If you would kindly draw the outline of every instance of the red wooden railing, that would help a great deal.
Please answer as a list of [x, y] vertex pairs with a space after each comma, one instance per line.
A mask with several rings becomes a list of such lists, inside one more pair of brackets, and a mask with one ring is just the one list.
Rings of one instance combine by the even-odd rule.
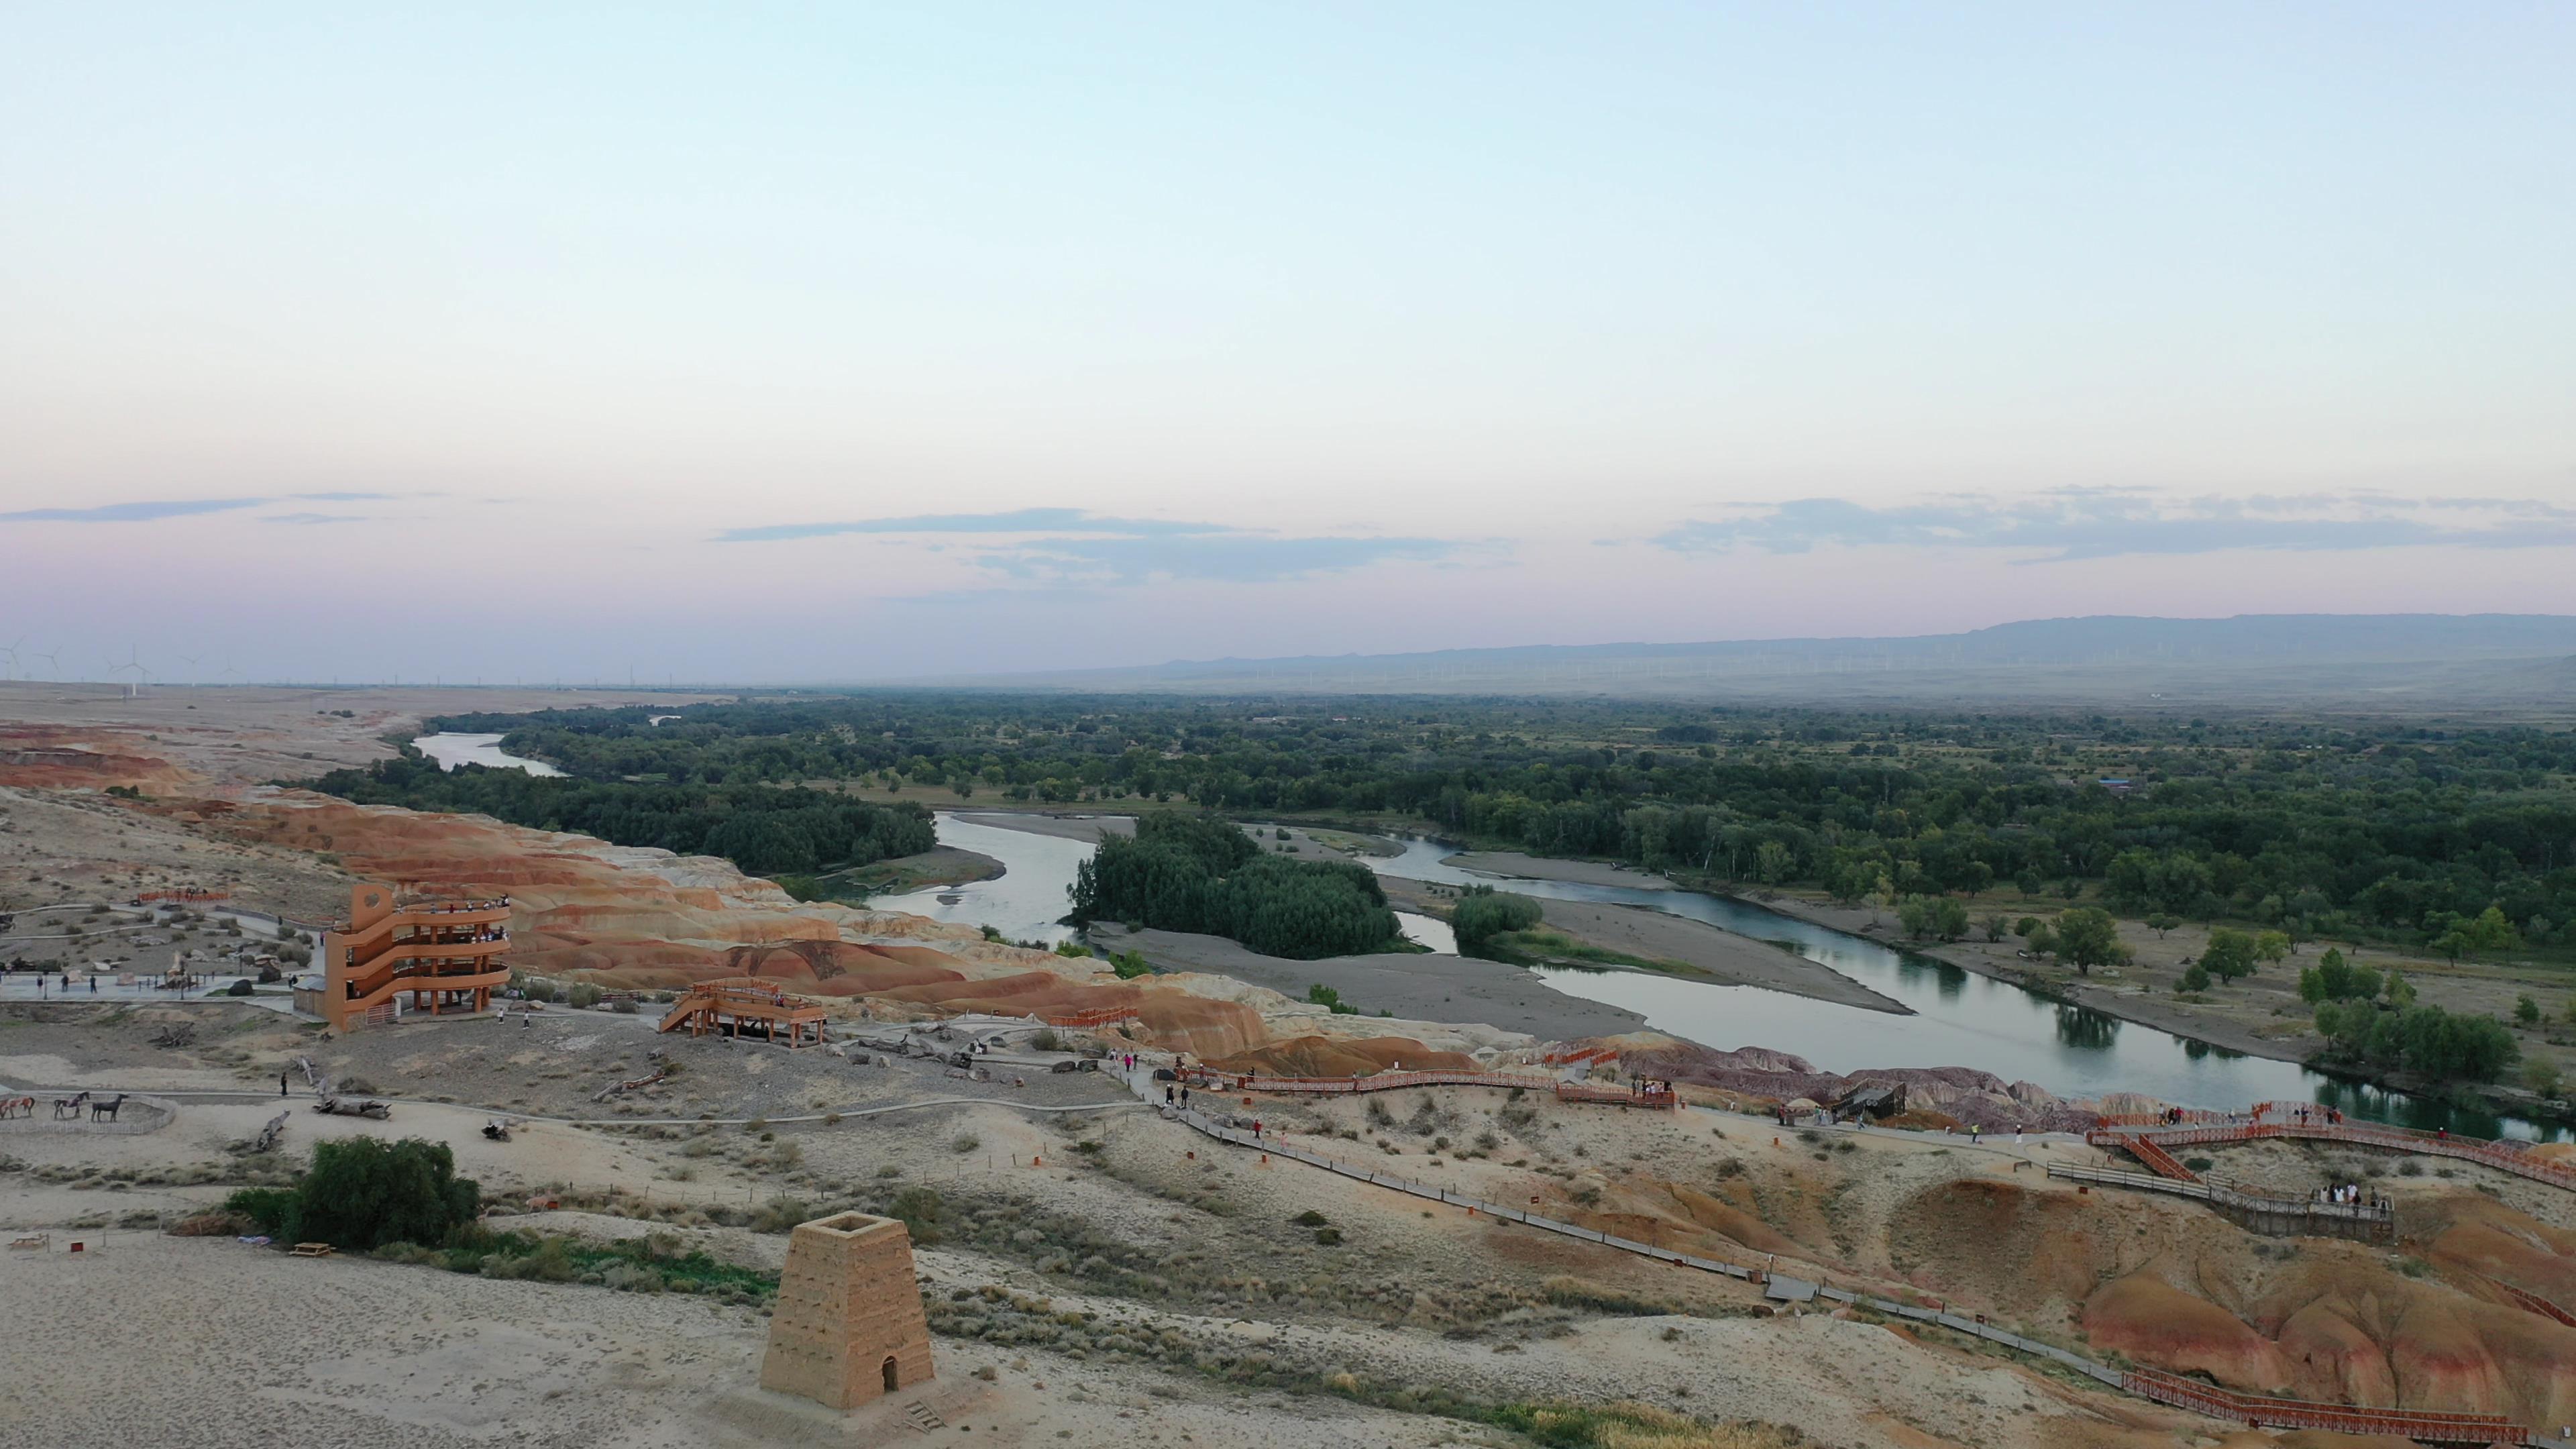
[[2532, 1443], [2528, 1429], [2500, 1416], [2338, 1406], [2240, 1393], [2153, 1370], [2131, 1370], [2122, 1375], [2124, 1389], [2163, 1403], [2264, 1428], [2313, 1429], [2356, 1435], [2394, 1436], [2435, 1443], [2483, 1445]]
[[1361, 1094], [1418, 1087], [1449, 1086], [1487, 1087], [1552, 1092], [1560, 1101], [1666, 1108], [1677, 1106], [1678, 1096], [1673, 1090], [1637, 1091], [1625, 1087], [1588, 1085], [1513, 1073], [1442, 1070], [1391, 1071], [1352, 1077], [1281, 1077], [1190, 1068], [1182, 1075], [1193, 1084], [1219, 1090], [1290, 1094]]
[[2518, 1145], [2370, 1124], [2268, 1119], [2276, 1113], [2280, 1104], [2262, 1104], [2249, 1120], [2170, 1128], [2106, 1129], [2087, 1135], [2095, 1145], [2129, 1147], [2147, 1137], [2163, 1148], [2281, 1138], [2336, 1141], [2402, 1152], [2438, 1156], [2474, 1162], [2543, 1183], [2576, 1191], [2576, 1167], [2533, 1157]]

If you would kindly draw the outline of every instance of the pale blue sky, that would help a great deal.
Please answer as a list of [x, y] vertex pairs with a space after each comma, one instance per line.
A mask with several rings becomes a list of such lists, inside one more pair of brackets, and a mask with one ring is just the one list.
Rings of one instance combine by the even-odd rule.
[[98, 667], [107, 654], [228, 656], [245, 675], [800, 678], [1456, 645], [1933, 631], [2055, 614], [2576, 608], [2576, 10], [2561, 6], [941, 6], [0, 8], [0, 635]]

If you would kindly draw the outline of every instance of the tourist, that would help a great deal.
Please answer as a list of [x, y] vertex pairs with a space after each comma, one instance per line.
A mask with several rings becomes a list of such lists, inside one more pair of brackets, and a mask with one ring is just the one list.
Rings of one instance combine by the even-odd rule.
[[1167, 1084], [1165, 1090], [1165, 1097], [1167, 1106], [1173, 1104], [1174, 1100], [1174, 1089], [1171, 1085]]
[[286, 1073], [282, 1071], [279, 1080], [279, 1094], [282, 1099], [288, 1095], [288, 1078]]

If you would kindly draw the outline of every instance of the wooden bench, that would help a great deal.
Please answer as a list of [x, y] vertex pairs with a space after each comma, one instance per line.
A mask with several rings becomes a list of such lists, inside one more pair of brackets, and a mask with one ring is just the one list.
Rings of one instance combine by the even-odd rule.
[[322, 1242], [299, 1242], [290, 1251], [290, 1256], [321, 1257], [334, 1255], [335, 1250], [332, 1245]]
[[37, 1233], [15, 1237], [9, 1245], [12, 1250], [41, 1250], [50, 1245], [50, 1235], [45, 1233]]

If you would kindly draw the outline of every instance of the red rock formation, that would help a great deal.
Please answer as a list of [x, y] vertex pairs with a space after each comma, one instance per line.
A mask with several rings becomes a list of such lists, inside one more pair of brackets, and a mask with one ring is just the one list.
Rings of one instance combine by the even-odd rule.
[[1415, 1038], [1384, 1037], [1345, 1041], [1309, 1034], [1208, 1060], [1205, 1064], [1221, 1071], [1304, 1077], [1342, 1077], [1374, 1075], [1400, 1064], [1407, 1070], [1477, 1070], [1477, 1063], [1465, 1054], [1433, 1050]]
[[2095, 1348], [2120, 1352], [2139, 1362], [2180, 1374], [2205, 1373], [2222, 1385], [2249, 1392], [2282, 1392], [2292, 1387], [2293, 1373], [2280, 1348], [2220, 1306], [2188, 1293], [2146, 1272], [2137, 1272], [2112, 1280], [2093, 1292], [2083, 1303], [2082, 1322]]

